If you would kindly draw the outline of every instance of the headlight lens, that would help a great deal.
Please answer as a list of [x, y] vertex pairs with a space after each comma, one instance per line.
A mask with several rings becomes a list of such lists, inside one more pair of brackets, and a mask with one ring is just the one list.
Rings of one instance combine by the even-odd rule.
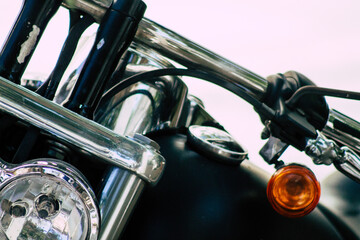
[[57, 161], [42, 160], [3, 170], [1, 175], [5, 177], [3, 182], [0, 186], [0, 225], [2, 230], [8, 239], [97, 239], [100, 219], [98, 210], [93, 193], [80, 173], [68, 164]]

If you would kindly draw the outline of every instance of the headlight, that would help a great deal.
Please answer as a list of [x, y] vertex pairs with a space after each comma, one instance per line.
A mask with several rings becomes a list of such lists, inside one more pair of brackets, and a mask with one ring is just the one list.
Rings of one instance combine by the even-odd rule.
[[99, 228], [100, 219], [98, 209], [93, 192], [85, 180], [79, 172], [70, 165], [59, 161], [54, 161], [50, 159], [42, 159], [10, 168], [5, 165], [0, 169], [1, 173], [0, 178], [0, 226], [3, 233], [9, 239], [73, 239], [97, 239]]

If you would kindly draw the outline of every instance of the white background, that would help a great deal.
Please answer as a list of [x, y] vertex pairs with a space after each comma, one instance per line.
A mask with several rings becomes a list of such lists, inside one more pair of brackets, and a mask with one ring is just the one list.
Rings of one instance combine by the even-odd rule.
[[[253, 0], [249, 1], [231, 0], [214, 1], [208, 0], [184, 0], [180, 1], [162, 0], [145, 0], [148, 6], [147, 17], [175, 31], [207, 48], [260, 75], [265, 77], [271, 74], [293, 70], [301, 72], [320, 86], [360, 91], [360, 78], [359, 74], [360, 58], [360, 2], [355, 0], [340, 1], [336, 0], [274, 0], [270, 1], [262, 0]], [[209, 112], [233, 134], [240, 143], [249, 150], [251, 160], [260, 164], [269, 171], [273, 169], [265, 165], [257, 154], [264, 142], [259, 139], [262, 127], [258, 117], [251, 107], [230, 93], [199, 80], [191, 80], [189, 84], [191, 92], [203, 99]], [[54, 64], [67, 30], [67, 15], [65, 11], [60, 11], [58, 16], [50, 23], [50, 29], [43, 38], [30, 66], [30, 71], [39, 72], [43, 71], [49, 72]], [[10, 1], [0, 0], [0, 42], [3, 42], [14, 19], [21, 1]], [[360, 103], [353, 101], [340, 101], [329, 98], [329, 105], [360, 120]], [[287, 162], [306, 162], [321, 179], [329, 172], [330, 167], [312, 168], [309, 158], [293, 149], [282, 157]]]

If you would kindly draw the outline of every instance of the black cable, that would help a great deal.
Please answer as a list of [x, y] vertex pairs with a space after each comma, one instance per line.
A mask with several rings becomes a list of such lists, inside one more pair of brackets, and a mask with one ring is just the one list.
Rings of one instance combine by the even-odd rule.
[[356, 100], [360, 100], [360, 93], [358, 92], [347, 91], [335, 89], [316, 87], [318, 86], [306, 86], [299, 88], [291, 97], [291, 98], [286, 101], [287, 106], [291, 108], [297, 107], [296, 106], [296, 105], [300, 100], [302, 98], [307, 95], [312, 95], [325, 96], [336, 97], [340, 98]]
[[[111, 108], [106, 110], [106, 112], [110, 112], [114, 110], [117, 107], [125, 100], [130, 97], [137, 94], [141, 94], [147, 96], [149, 99], [151, 103], [151, 106], [154, 112], [156, 110], [155, 101], [153, 97], [149, 91], [141, 89], [140, 89], [129, 93], [119, 99], [113, 104], [112, 104]], [[96, 112], [94, 119], [96, 122], [100, 123], [104, 120], [107, 115], [105, 114], [104, 109], [100, 109], [100, 111]], [[153, 122], [156, 115], [155, 113], [151, 121]]]
[[193, 77], [209, 81], [225, 88], [242, 98], [250, 104], [260, 113], [264, 115], [269, 119], [273, 118], [275, 114], [273, 110], [255, 98], [250, 95], [243, 89], [240, 86], [227, 82], [220, 78], [212, 74], [198, 70], [173, 68], [166, 69], [161, 69], [140, 73], [127, 78], [123, 80], [104, 93], [97, 106], [97, 109], [101, 109], [115, 94], [131, 85], [141, 81], [147, 81], [156, 78], [164, 76], [186, 76]]

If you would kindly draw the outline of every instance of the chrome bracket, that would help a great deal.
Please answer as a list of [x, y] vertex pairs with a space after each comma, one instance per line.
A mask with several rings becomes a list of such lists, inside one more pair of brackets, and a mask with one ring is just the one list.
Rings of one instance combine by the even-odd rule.
[[318, 165], [322, 164], [327, 165], [331, 165], [333, 162], [338, 160], [342, 158], [343, 152], [337, 145], [334, 141], [328, 139], [323, 135], [319, 132], [318, 135], [316, 139], [310, 139], [307, 141], [307, 145], [305, 149], [305, 153], [312, 158], [313, 162]]
[[34, 93], [5, 79], [0, 77], [0, 110], [5, 113], [12, 115], [73, 146], [90, 155], [98, 158], [110, 164], [130, 171], [149, 183], [155, 184], [161, 176], [165, 165], [165, 160], [156, 150], [120, 135], [95, 122], [81, 116]]
[[320, 133], [318, 133], [318, 137], [314, 140], [312, 139], [308, 140], [307, 146], [305, 150], [306, 154], [311, 157], [315, 164], [323, 164], [328, 165], [333, 164], [340, 171], [349, 177], [360, 183], [360, 157], [352, 150], [345, 146], [340, 147], [333, 141], [328, 139]]

